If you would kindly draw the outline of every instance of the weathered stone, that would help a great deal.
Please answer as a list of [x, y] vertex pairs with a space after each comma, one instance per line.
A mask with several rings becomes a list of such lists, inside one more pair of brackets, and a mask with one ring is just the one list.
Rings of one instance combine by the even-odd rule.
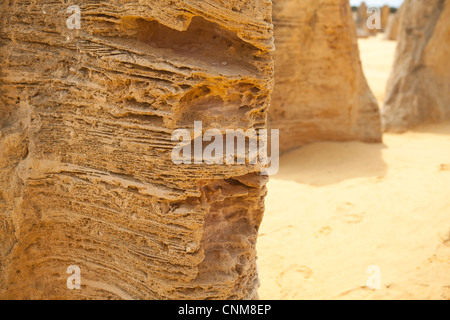
[[280, 130], [280, 150], [287, 150], [311, 142], [329, 140], [343, 141], [348, 140], [358, 140], [378, 143], [381, 139], [381, 126], [378, 105], [368, 86], [362, 71], [356, 37], [355, 26], [348, 0], [309, 0], [300, 1], [285, 1], [274, 1], [274, 19], [276, 44], [275, 61], [275, 87], [269, 117], [269, 125]]
[[382, 110], [383, 124], [386, 131], [404, 131], [421, 124], [442, 121], [450, 118], [450, 41], [450, 0], [406, 0], [403, 9], [396, 56], [393, 70], [388, 83], [385, 104]]
[[398, 30], [399, 22], [399, 18], [398, 20], [399, 15], [398, 12], [393, 14], [389, 17], [389, 18], [386, 29], [385, 28], [384, 39], [387, 40], [397, 40]]
[[356, 10], [354, 19], [356, 27], [357, 37], [361, 38], [365, 38], [369, 37], [370, 33], [368, 32], [367, 23], [367, 6], [365, 2], [361, 2], [360, 6]]
[[[77, 0], [81, 12], [81, 29], [67, 29], [66, 20], [70, 15], [64, 2], [46, 0], [34, 2], [3, 1], [0, 6], [0, 100], [0, 298], [63, 299], [72, 298], [135, 299], [252, 299], [257, 297], [258, 282], [255, 243], [263, 212], [266, 180], [260, 178], [261, 165], [174, 165], [170, 154], [177, 142], [171, 141], [172, 132], [179, 128], [192, 128], [195, 120], [203, 121], [203, 129], [264, 129], [273, 81], [271, 0], [261, 0], [99, 1]], [[71, 264], [81, 267], [82, 290], [68, 290], [66, 270]]]
[[402, 15], [403, 17], [403, 11], [404, 5], [402, 4], [398, 9], [396, 13], [392, 14], [389, 18], [385, 31], [384, 39], [387, 40], [393, 40], [391, 41], [397, 40], [399, 29], [400, 24], [401, 26]]

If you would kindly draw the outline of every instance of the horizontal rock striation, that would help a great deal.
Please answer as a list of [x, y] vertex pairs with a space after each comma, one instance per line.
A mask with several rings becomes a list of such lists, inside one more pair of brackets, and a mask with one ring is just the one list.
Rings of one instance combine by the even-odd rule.
[[[16, 299], [257, 299], [258, 281], [255, 244], [263, 213], [266, 178], [260, 175], [261, 165], [175, 165], [170, 156], [176, 143], [171, 140], [173, 131], [180, 128], [191, 129], [196, 121], [203, 121], [203, 129], [265, 129], [272, 84], [272, 60], [273, 38], [270, 0], [226, 1], [221, 0], [143, 1], [77, 1], [81, 14], [81, 29], [69, 29], [66, 21], [74, 11], [67, 12], [68, 3], [45, 1], [3, 1], [0, 5], [0, 236], [0, 298]], [[68, 290], [66, 269], [73, 264], [81, 268], [81, 290]]]

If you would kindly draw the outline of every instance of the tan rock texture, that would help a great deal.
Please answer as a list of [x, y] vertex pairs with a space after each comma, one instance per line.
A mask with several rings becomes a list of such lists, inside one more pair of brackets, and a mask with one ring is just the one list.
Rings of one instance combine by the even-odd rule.
[[361, 2], [360, 6], [357, 8], [356, 13], [356, 17], [355, 22], [357, 30], [357, 33], [358, 37], [368, 37], [369, 35], [368, 29], [367, 26], [367, 16], [368, 18], [367, 11], [367, 6], [365, 2]]
[[402, 23], [400, 27], [398, 43], [394, 67], [387, 85], [387, 93], [384, 107], [382, 111], [383, 125], [385, 130], [394, 132], [407, 130], [421, 124], [443, 121], [450, 118], [450, 13], [450, 0], [408, 0], [404, 3]]
[[371, 15], [368, 11], [368, 7], [365, 2], [362, 2], [358, 8], [356, 12], [356, 17], [355, 21], [357, 32], [357, 36], [360, 38], [366, 38], [374, 35], [379, 31], [374, 29], [369, 29], [367, 24], [368, 20]]
[[[67, 29], [67, 3], [44, 0], [40, 1], [2, 1], [0, 5], [0, 260], [0, 298], [19, 299], [256, 299], [258, 284], [255, 244], [263, 213], [267, 179], [259, 174], [262, 165], [173, 165], [170, 152], [177, 143], [171, 141], [172, 132], [179, 128], [192, 128], [195, 120], [203, 121], [203, 131], [210, 128], [229, 129], [265, 128], [273, 81], [273, 32], [270, 0], [261, 0], [97, 1], [80, 0], [75, 3], [81, 8], [81, 29]], [[66, 269], [73, 264], [81, 268], [81, 290], [68, 290]]]
[[398, 8], [397, 12], [390, 15], [385, 31], [385, 33], [384, 37], [386, 40], [390, 40], [394, 41], [397, 40], [399, 31], [399, 26], [401, 25], [401, 21], [403, 16], [403, 11], [404, 5], [402, 4], [403, 5]]
[[[379, 7], [374, 6], [368, 7], [365, 2], [362, 2], [355, 12], [355, 18], [354, 18], [357, 30], [357, 36], [361, 38], [365, 38], [376, 35], [379, 32], [383, 32], [387, 26], [389, 21], [390, 11], [390, 6], [386, 5]], [[372, 29], [368, 27], [368, 19], [375, 13], [371, 10], [367, 10], [370, 8], [378, 8], [380, 14], [379, 19], [380, 27]]]
[[380, 8], [381, 22], [380, 20], [381, 25], [381, 29], [377, 31], [382, 32], [386, 29], [386, 28], [388, 24], [389, 18], [391, 14], [390, 12], [391, 10], [389, 6], [387, 5], [385, 5]]
[[398, 12], [396, 13], [391, 15], [389, 18], [386, 29], [385, 28], [384, 39], [387, 40], [393, 40], [391, 41], [397, 40], [399, 23], [399, 16]]
[[288, 150], [312, 142], [330, 140], [334, 141], [357, 140], [378, 143], [381, 139], [381, 125], [378, 105], [368, 86], [362, 70], [356, 36], [355, 26], [348, 0], [306, 0], [298, 1], [290, 0], [288, 1], [274, 1], [274, 19], [276, 44], [275, 61], [275, 85], [269, 117], [269, 125], [280, 130], [280, 150]]

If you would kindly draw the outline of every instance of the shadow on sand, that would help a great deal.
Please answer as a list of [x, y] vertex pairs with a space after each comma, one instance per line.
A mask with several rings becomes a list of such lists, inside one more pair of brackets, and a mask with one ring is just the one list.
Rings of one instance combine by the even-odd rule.
[[450, 135], [450, 121], [440, 123], [436, 124], [423, 125], [419, 127], [412, 130], [410, 131], [414, 132], [423, 133], [427, 133], [441, 135]]
[[350, 179], [364, 177], [383, 177], [387, 171], [387, 166], [382, 157], [382, 150], [387, 147], [383, 144], [370, 144], [358, 142], [322, 142], [305, 146], [288, 152], [282, 155], [280, 159], [280, 168], [279, 173], [271, 178], [276, 179], [294, 181], [298, 183], [316, 186], [322, 186], [341, 182]]

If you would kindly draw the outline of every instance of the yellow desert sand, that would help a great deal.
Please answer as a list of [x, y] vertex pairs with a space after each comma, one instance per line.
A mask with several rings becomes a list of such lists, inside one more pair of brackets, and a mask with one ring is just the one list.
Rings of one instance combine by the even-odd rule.
[[[426, 126], [404, 134], [385, 134], [383, 144], [367, 144], [358, 142], [340, 143], [318, 143], [294, 150], [282, 156], [279, 174], [271, 178], [268, 187], [269, 191], [266, 201], [266, 211], [258, 240], [259, 268], [261, 283], [259, 294], [261, 299], [450, 299], [450, 122], [438, 125]], [[395, 44], [377, 37], [359, 41], [364, 70], [374, 93], [380, 104], [384, 98], [384, 87], [392, 66]], [[376, 266], [380, 273], [380, 290], [370, 290], [366, 284], [375, 274], [366, 272], [370, 266]]]
[[386, 86], [394, 60], [397, 41], [391, 41], [383, 40], [383, 34], [380, 34], [374, 37], [358, 40], [361, 58], [365, 75], [370, 87], [380, 106], [382, 106], [385, 98]]

